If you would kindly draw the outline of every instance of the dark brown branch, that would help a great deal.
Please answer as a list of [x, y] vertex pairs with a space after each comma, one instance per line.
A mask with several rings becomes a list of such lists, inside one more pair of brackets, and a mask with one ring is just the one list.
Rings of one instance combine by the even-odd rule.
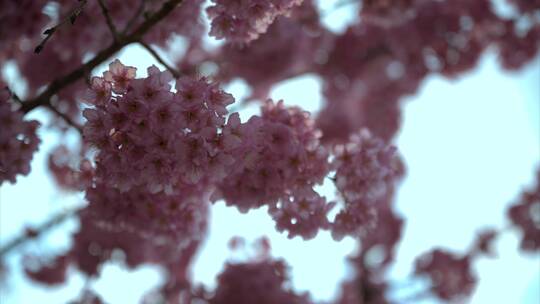
[[46, 29], [43, 34], [47, 36], [41, 41], [41, 42], [34, 50], [35, 53], [40, 53], [43, 49], [48, 41], [53, 35], [56, 31], [59, 28], [65, 24], [69, 21], [73, 25], [78, 17], [82, 12], [88, 0], [80, 0], [78, 5], [63, 19], [56, 25], [51, 28]]
[[[68, 124], [75, 128], [82, 136], [82, 127], [71, 119], [70, 117], [63, 113], [58, 110], [57, 108], [50, 104], [46, 104], [47, 108], [60, 117]], [[22, 106], [23, 102], [21, 100], [18, 95], [11, 91], [9, 87], [5, 87], [9, 92], [11, 95], [12, 99], [20, 105]]]
[[57, 214], [50, 218], [45, 222], [36, 228], [27, 228], [24, 233], [16, 237], [0, 248], [0, 259], [3, 259], [6, 254], [27, 242], [31, 240], [36, 239], [46, 232], [69, 219], [77, 213], [80, 209], [70, 209]]
[[128, 32], [133, 26], [137, 20], [143, 13], [146, 6], [146, 0], [140, 0], [140, 4], [139, 7], [136, 12], [129, 21], [128, 21], [126, 26], [123, 31], [124, 34]]
[[46, 106], [48, 109], [61, 118], [69, 125], [76, 129], [79, 133], [80, 134], [82, 135], [83, 131], [82, 126], [77, 123], [70, 118], [67, 114], [65, 114], [60, 111], [54, 106], [52, 104], [48, 103]]
[[97, 0], [101, 9], [102, 13], [106, 20], [107, 25], [115, 41], [119, 39], [118, 37], [119, 35], [110, 15], [109, 11], [106, 5], [103, 0]]
[[172, 67], [164, 61], [164, 60], [151, 46], [146, 43], [142, 41], [139, 41], [139, 44], [143, 46], [154, 58], [168, 70], [169, 70], [174, 77], [175, 78], [179, 78], [181, 75], [179, 71]]
[[28, 113], [37, 107], [46, 105], [50, 103], [50, 99], [60, 90], [82, 78], [86, 73], [86, 71], [90, 71], [108, 59], [127, 45], [139, 41], [145, 33], [146, 33], [156, 24], [165, 17], [179, 4], [184, 0], [169, 0], [164, 3], [160, 10], [153, 14], [130, 34], [123, 37], [118, 41], [113, 42], [110, 46], [96, 54], [93, 58], [68, 74], [54, 80], [43, 92], [33, 99], [24, 103], [21, 109], [24, 113]]

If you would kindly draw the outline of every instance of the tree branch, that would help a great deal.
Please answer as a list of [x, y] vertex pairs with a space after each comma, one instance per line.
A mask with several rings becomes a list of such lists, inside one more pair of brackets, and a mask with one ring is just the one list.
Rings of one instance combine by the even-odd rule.
[[140, 0], [140, 4], [139, 7], [136, 12], [132, 17], [127, 23], [126, 27], [124, 28], [123, 33], [124, 33], [128, 32], [135, 23], [138, 18], [138, 17], [142, 15], [144, 10], [146, 6], [146, 0]]
[[164, 61], [164, 60], [151, 46], [146, 43], [142, 41], [137, 42], [144, 47], [159, 63], [166, 67], [166, 69], [170, 71], [174, 78], [179, 78], [181, 75], [179, 71], [172, 67]]
[[52, 112], [63, 119], [67, 124], [73, 127], [82, 135], [83, 133], [82, 126], [77, 123], [74, 121], [67, 115], [58, 110], [56, 107], [49, 103], [45, 105], [47, 106], [46, 107]]
[[50, 103], [50, 98], [55, 95], [58, 91], [75, 82], [84, 76], [86, 72], [91, 70], [102, 63], [124, 47], [132, 43], [140, 41], [143, 35], [149, 31], [152, 27], [165, 17], [179, 4], [184, 0], [169, 0], [164, 3], [160, 10], [153, 14], [147, 19], [129, 35], [123, 37], [118, 41], [113, 42], [109, 47], [101, 51], [90, 60], [68, 74], [56, 79], [48, 86], [46, 90], [33, 99], [24, 103], [21, 109], [24, 113], [28, 113], [37, 107], [46, 105]]
[[48, 41], [56, 31], [56, 30], [69, 21], [72, 25], [75, 23], [76, 19], [82, 12], [87, 2], [87, 0], [79, 0], [79, 2], [78, 6], [73, 9], [67, 16], [56, 25], [51, 28], [46, 29], [43, 34], [46, 35], [46, 36], [34, 50], [35, 53], [40, 53], [43, 49]]
[[57, 214], [50, 218], [45, 222], [36, 228], [27, 228], [24, 233], [16, 237], [0, 248], [0, 259], [3, 259], [6, 254], [27, 242], [31, 240], [36, 239], [46, 232], [53, 228], [62, 223], [69, 218], [77, 214], [80, 209], [76, 208], [65, 211]]
[[97, 0], [101, 9], [102, 13], [106, 20], [107, 25], [115, 41], [119, 39], [118, 37], [119, 35], [110, 15], [109, 11], [103, 0]]
[[[50, 110], [58, 116], [62, 118], [65, 122], [75, 128], [82, 136], [82, 126], [81, 126], [75, 122], [67, 115], [61, 112], [55, 107], [51, 104], [50, 103], [46, 105], [49, 110]], [[9, 87], [6, 87], [14, 101], [18, 103], [18, 104], [22, 106], [24, 104], [23, 103], [17, 94], [16, 94], [12, 91], [11, 91]]]

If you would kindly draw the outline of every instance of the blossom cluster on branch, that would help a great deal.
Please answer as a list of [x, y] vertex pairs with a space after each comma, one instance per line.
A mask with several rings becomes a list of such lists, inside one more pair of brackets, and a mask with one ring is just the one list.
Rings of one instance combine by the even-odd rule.
[[[48, 254], [25, 254], [23, 261], [24, 272], [33, 280], [53, 286], [65, 282], [74, 268], [90, 279], [99, 277], [103, 264], [119, 260], [130, 269], [148, 263], [163, 267], [166, 280], [142, 299], [143, 303], [221, 304], [238, 303], [316, 303], [307, 293], [297, 293], [291, 286], [285, 261], [264, 254], [240, 263], [228, 262], [217, 278], [217, 287], [212, 290], [191, 282], [190, 267], [207, 234], [211, 205], [222, 202], [244, 213], [263, 207], [274, 221], [276, 230], [291, 238], [313, 239], [324, 229], [337, 241], [349, 236], [357, 241], [357, 250], [348, 258], [353, 274], [342, 286], [334, 304], [377, 304], [394, 302], [390, 295], [394, 288], [386, 276], [403, 234], [404, 220], [393, 205], [399, 183], [406, 175], [406, 166], [393, 142], [401, 126], [403, 96], [415, 94], [424, 79], [433, 74], [453, 78], [473, 69], [486, 49], [496, 52], [503, 68], [517, 71], [537, 56], [540, 45], [539, 1], [508, 0], [513, 14], [500, 16], [491, 0], [367, 0], [357, 1], [356, 19], [340, 32], [330, 31], [322, 21], [324, 14], [314, 0], [213, 0], [206, 5], [203, 0], [63, 0], [9, 1], [0, 1], [0, 67], [14, 66], [22, 78], [13, 80], [0, 73], [0, 183], [17, 181], [17, 176], [29, 175], [31, 161], [41, 141], [36, 132], [40, 123], [24, 116], [40, 106], [52, 111], [51, 129], [63, 132], [71, 126], [81, 134], [78, 148], [59, 143], [48, 155], [47, 166], [60, 189], [84, 192], [85, 205], [74, 213], [81, 225], [72, 236], [72, 247], [52, 257]], [[493, 256], [493, 244], [503, 231], [491, 227], [479, 233], [468, 251], [460, 253], [435, 247], [418, 256], [411, 270], [413, 276], [428, 278], [425, 293], [444, 301], [460, 301], [472, 294], [478, 281], [472, 265], [478, 257]], [[540, 248], [540, 170], [534, 188], [526, 191], [508, 209], [507, 218], [522, 235], [520, 249], [536, 254]], [[307, 73], [320, 77], [324, 102], [318, 114], [268, 98], [271, 88], [281, 82]], [[139, 44], [167, 69], [149, 66], [145, 77], [137, 77], [137, 69], [112, 58], [134, 42]], [[58, 220], [45, 224], [42, 230], [27, 229], [24, 235], [0, 250], [0, 257], [55, 225]], [[240, 102], [222, 88], [236, 79], [244, 80], [252, 92]], [[229, 110], [250, 102], [260, 102], [260, 113], [241, 121], [240, 114]], [[85, 288], [73, 303], [105, 303], [101, 296]], [[331, 200], [320, 194], [318, 187], [331, 179], [337, 195]], [[178, 53], [173, 38], [181, 36], [186, 48]], [[11, 91], [18, 80], [27, 87], [16, 95]], [[109, 68], [99, 76], [92, 69], [107, 63]], [[217, 46], [206, 43], [209, 35], [221, 41]], [[161, 53], [174, 54], [175, 60], [160, 57]]]
[[16, 183], [16, 175], [25, 175], [29, 174], [31, 170], [30, 165], [33, 155], [37, 150], [41, 140], [37, 135], [36, 132], [40, 124], [37, 120], [25, 121], [23, 115], [18, 109], [19, 105], [15, 103], [12, 93], [5, 87], [0, 89], [0, 128], [2, 131], [0, 133], [0, 185], [5, 182]]

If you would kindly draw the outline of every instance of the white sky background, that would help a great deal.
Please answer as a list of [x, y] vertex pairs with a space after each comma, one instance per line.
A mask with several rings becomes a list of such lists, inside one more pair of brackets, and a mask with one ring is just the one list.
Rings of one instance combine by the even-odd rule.
[[[417, 255], [437, 246], [463, 252], [471, 243], [478, 229], [486, 227], [503, 227], [508, 224], [505, 218], [505, 210], [522, 189], [532, 181], [534, 169], [540, 162], [540, 57], [521, 71], [509, 74], [500, 68], [494, 55], [488, 51], [483, 57], [477, 69], [453, 81], [437, 76], [427, 78], [416, 96], [406, 99], [402, 129], [396, 143], [407, 164], [407, 174], [398, 194], [397, 209], [406, 219], [404, 236], [398, 248], [397, 262], [390, 272], [393, 281], [403, 282], [410, 273], [412, 262]], [[256, 210], [244, 215], [219, 203], [212, 208], [210, 233], [194, 265], [194, 280], [213, 286], [215, 276], [230, 256], [226, 244], [232, 236], [244, 236], [249, 243], [264, 235], [269, 236], [274, 256], [284, 257], [290, 265], [293, 284], [298, 290], [309, 290], [315, 299], [328, 300], [334, 297], [340, 282], [348, 273], [344, 257], [355, 247], [351, 238], [335, 243], [327, 233], [320, 233], [316, 239], [306, 242], [296, 238], [291, 240], [275, 231], [273, 222], [264, 210]], [[39, 223], [63, 208], [80, 202], [81, 197], [57, 192], [46, 170], [46, 154], [59, 140], [58, 135], [41, 127], [40, 134], [43, 142], [34, 159], [30, 176], [18, 179], [17, 185], [3, 185], [0, 189], [0, 245], [20, 233], [25, 225]], [[540, 298], [540, 256], [520, 254], [517, 250], [519, 240], [516, 233], [506, 233], [497, 241], [498, 259], [482, 259], [474, 265], [481, 280], [470, 303], [512, 303], [537, 304]], [[85, 282], [83, 277], [73, 269], [68, 285], [51, 289], [29, 282], [20, 271], [20, 255], [10, 255], [8, 265], [10, 269], [5, 287], [0, 290], [0, 303], [63, 303], [77, 296]], [[136, 303], [142, 294], [158, 284], [160, 276], [154, 267], [146, 266], [129, 273], [119, 265], [105, 265], [100, 279], [88, 283], [110, 303]], [[285, 82], [272, 91], [273, 99], [284, 99], [286, 103], [299, 105], [308, 110], [316, 110], [321, 106], [320, 81], [310, 74]], [[72, 220], [42, 239], [23, 248], [23, 252], [38, 253], [59, 253], [68, 248], [71, 232], [77, 229], [77, 223]], [[134, 45], [118, 56], [125, 64], [138, 67], [139, 76], [145, 75], [147, 67], [156, 62], [142, 49]], [[339, 31], [352, 17], [349, 5], [326, 16], [325, 22]], [[238, 98], [246, 94], [244, 84], [237, 82], [226, 89]], [[32, 112], [31, 117], [45, 122], [49, 114], [40, 110]], [[241, 117], [247, 117], [254, 109], [246, 109]], [[329, 196], [333, 190], [327, 187], [322, 190]], [[324, 8], [333, 1], [320, 1]], [[77, 136], [69, 133], [66, 142]], [[437, 303], [430, 300], [421, 303]]]

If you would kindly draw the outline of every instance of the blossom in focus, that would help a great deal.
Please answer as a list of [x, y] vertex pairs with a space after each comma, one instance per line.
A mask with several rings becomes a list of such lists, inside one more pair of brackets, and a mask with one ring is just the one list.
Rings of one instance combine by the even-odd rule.
[[[184, 78], [177, 81], [177, 93], [170, 92], [172, 77], [169, 72], [162, 72], [155, 67], [149, 67], [147, 78], [134, 79], [134, 69], [123, 65], [116, 60], [105, 73], [105, 78], [94, 78], [91, 90], [96, 99], [88, 101], [95, 106], [85, 109], [83, 114], [87, 121], [84, 126], [84, 140], [99, 150], [96, 159], [96, 181], [124, 192], [139, 186], [154, 194], [165, 190], [169, 194], [186, 184], [210, 183], [223, 179], [225, 170], [234, 162], [230, 151], [219, 146], [223, 136], [221, 131], [225, 124], [226, 106], [234, 102], [233, 97], [205, 79]], [[115, 95], [109, 95], [108, 89], [111, 85], [114, 89]], [[108, 101], [101, 100], [108, 95]]]

